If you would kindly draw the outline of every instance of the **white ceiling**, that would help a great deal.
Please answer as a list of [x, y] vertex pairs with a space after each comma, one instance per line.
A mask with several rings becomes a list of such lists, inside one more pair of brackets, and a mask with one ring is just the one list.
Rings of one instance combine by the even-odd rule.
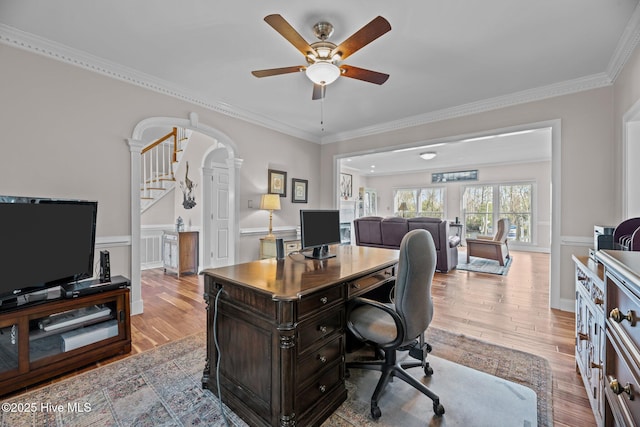
[[[502, 132], [497, 134], [458, 140], [418, 143], [410, 147], [401, 147], [402, 152], [397, 150], [350, 156], [341, 159], [341, 167], [351, 169], [365, 176], [375, 176], [402, 173], [408, 173], [420, 171], [441, 172], [448, 171], [458, 168], [478, 168], [484, 166], [498, 166], [508, 164], [525, 163], [551, 160], [552, 150], [551, 128], [543, 128], [521, 131], [514, 131]], [[436, 152], [436, 157], [429, 160], [422, 159], [419, 155], [425, 152]]]
[[[465, 0], [350, 0], [325, 0], [314, 5], [298, 0], [217, 0], [108, 0], [0, 0], [0, 41], [31, 50], [192, 101], [221, 112], [316, 142], [324, 143], [468, 113], [480, 109], [611, 84], [637, 40], [638, 21], [637, 0]], [[309, 42], [313, 42], [312, 24], [324, 19], [336, 26], [331, 40], [338, 44], [380, 14], [390, 22], [392, 30], [346, 59], [347, 64], [390, 74], [389, 80], [381, 86], [343, 77], [328, 87], [325, 102], [311, 100], [312, 85], [303, 72], [259, 79], [249, 74], [253, 70], [306, 64], [301, 54], [263, 20], [267, 14], [279, 13]]]

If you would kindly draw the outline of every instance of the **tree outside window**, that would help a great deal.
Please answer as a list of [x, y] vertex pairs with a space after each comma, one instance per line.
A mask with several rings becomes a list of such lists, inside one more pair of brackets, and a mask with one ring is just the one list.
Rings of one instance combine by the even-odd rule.
[[504, 184], [469, 186], [465, 187], [463, 197], [463, 213], [466, 237], [474, 238], [478, 235], [494, 236], [494, 226], [500, 218], [508, 218], [510, 222], [510, 228], [508, 238], [515, 241], [528, 243], [532, 242], [532, 197], [533, 183], [523, 184]]
[[[427, 188], [408, 188], [395, 190], [394, 201], [394, 211], [395, 215], [409, 218], [422, 216], [427, 217], [444, 218], [444, 204], [445, 196], [444, 187], [429, 187]], [[407, 210], [403, 212], [399, 209], [403, 202], [406, 203]]]

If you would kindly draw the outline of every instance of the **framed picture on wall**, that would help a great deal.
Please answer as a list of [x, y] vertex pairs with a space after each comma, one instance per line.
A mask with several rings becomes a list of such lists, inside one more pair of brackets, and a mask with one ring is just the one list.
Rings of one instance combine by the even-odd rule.
[[269, 169], [268, 172], [268, 194], [277, 194], [281, 197], [286, 197], [286, 188], [287, 172]]
[[292, 203], [308, 203], [308, 180], [292, 178]]
[[352, 174], [340, 173], [340, 195], [341, 199], [347, 200], [352, 198]]

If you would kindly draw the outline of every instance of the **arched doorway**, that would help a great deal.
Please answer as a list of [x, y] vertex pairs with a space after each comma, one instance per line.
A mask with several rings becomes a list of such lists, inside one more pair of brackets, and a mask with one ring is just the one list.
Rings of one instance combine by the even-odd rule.
[[[180, 127], [209, 136], [215, 141], [210, 151], [204, 155], [200, 173], [203, 178], [203, 200], [201, 240], [202, 262], [201, 269], [216, 266], [222, 263], [233, 264], [238, 256], [238, 248], [236, 244], [239, 234], [237, 217], [239, 208], [237, 195], [239, 191], [238, 172], [243, 160], [236, 157], [237, 148], [234, 142], [225, 134], [212, 127], [199, 123], [197, 113], [191, 113], [188, 119], [168, 117], [154, 117], [143, 120], [135, 126], [131, 138], [127, 139], [131, 155], [131, 278], [132, 288], [131, 292], [132, 314], [143, 313], [143, 303], [141, 294], [140, 253], [141, 225], [140, 216], [141, 202], [139, 189], [141, 176], [141, 152], [147, 142], [143, 141], [143, 135], [146, 130], [159, 127]], [[223, 261], [218, 255], [211, 243], [210, 236], [226, 236], [225, 241], [216, 240], [217, 244], [224, 241], [225, 248]], [[224, 214], [223, 231], [217, 229], [219, 218], [215, 214]], [[224, 184], [224, 198], [220, 197], [220, 184]], [[217, 206], [220, 201], [224, 201], [224, 206]], [[217, 182], [213, 181], [216, 177], [221, 179]], [[213, 207], [213, 200], [216, 204], [216, 211]], [[225, 169], [226, 173], [221, 174], [221, 169]]]

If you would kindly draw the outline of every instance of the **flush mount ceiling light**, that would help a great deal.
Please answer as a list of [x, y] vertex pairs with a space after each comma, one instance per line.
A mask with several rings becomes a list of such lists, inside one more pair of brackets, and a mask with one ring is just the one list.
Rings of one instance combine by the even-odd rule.
[[435, 158], [437, 154], [436, 152], [423, 152], [425, 153], [420, 153], [420, 157], [423, 159], [428, 160]]
[[414, 147], [410, 147], [398, 149], [391, 151], [395, 153], [399, 152], [403, 152], [416, 150], [432, 148], [448, 145], [444, 142], [441, 143], [437, 143], [418, 146]]

